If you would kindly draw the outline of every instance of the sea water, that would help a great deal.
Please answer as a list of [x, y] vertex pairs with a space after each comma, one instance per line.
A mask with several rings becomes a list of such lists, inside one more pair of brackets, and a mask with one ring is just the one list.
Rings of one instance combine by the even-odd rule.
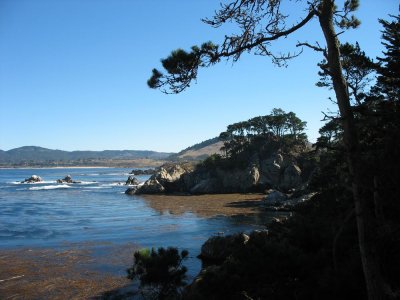
[[[129, 175], [130, 169], [116, 168], [86, 168], [66, 169], [59, 168], [55, 169], [0, 169], [0, 249], [39, 247], [57, 248], [76, 243], [110, 243], [117, 245], [132, 243], [142, 247], [164, 247], [171, 246], [189, 250], [190, 258], [186, 263], [192, 276], [200, 270], [200, 262], [196, 257], [200, 252], [201, 245], [211, 236], [222, 232], [226, 234], [249, 231], [253, 229], [264, 228], [264, 221], [259, 219], [250, 220], [243, 217], [237, 218], [224, 216], [206, 217], [198, 216], [190, 211], [177, 215], [154, 209], [141, 196], [130, 196], [123, 193], [126, 189], [125, 182]], [[41, 177], [44, 181], [39, 183], [29, 184], [20, 182], [34, 174]], [[57, 183], [57, 179], [61, 179], [70, 174], [73, 180], [81, 182], [72, 184]], [[140, 182], [144, 182], [149, 176], [136, 176]], [[101, 255], [107, 255], [107, 251], [103, 251]]]

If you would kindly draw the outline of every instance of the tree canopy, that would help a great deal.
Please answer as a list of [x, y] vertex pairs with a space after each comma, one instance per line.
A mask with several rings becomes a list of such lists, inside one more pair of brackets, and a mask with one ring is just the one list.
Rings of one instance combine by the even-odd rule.
[[[186, 89], [197, 76], [199, 67], [208, 67], [225, 59], [236, 61], [245, 53], [249, 52], [271, 58], [273, 63], [283, 66], [290, 59], [298, 56], [299, 52], [286, 52], [286, 54], [276, 54], [270, 47], [274, 41], [285, 38], [309, 24], [311, 20], [317, 20], [324, 38], [325, 46], [319, 43], [311, 44], [306, 41], [298, 42], [297, 47], [307, 47], [321, 53], [326, 62], [322, 64], [323, 69], [322, 78], [326, 74], [331, 80], [331, 86], [335, 94], [340, 117], [338, 118], [342, 131], [342, 142], [345, 152], [348, 183], [347, 188], [352, 191], [358, 235], [358, 242], [368, 299], [385, 299], [391, 292], [390, 285], [385, 281], [380, 266], [380, 259], [376, 237], [378, 233], [380, 202], [371, 188], [377, 181], [374, 176], [365, 178], [364, 152], [363, 145], [365, 131], [361, 130], [357, 119], [358, 114], [351, 105], [351, 94], [358, 103], [360, 86], [364, 85], [369, 74], [352, 68], [352, 59], [345, 65], [344, 57], [341, 53], [339, 37], [341, 32], [358, 26], [361, 22], [352, 14], [359, 6], [359, 0], [316, 0], [292, 1], [290, 5], [300, 3], [304, 5], [304, 16], [292, 25], [284, 11], [284, 0], [236, 0], [221, 5], [212, 18], [203, 21], [214, 27], [219, 27], [227, 23], [234, 23], [240, 31], [236, 34], [226, 35], [220, 46], [208, 41], [200, 46], [194, 46], [189, 53], [180, 49], [172, 52], [162, 63], [166, 73], [154, 69], [148, 83], [151, 88], [157, 88], [166, 93], [178, 93]], [[398, 82], [396, 78], [398, 71], [398, 17], [392, 22], [380, 21], [384, 27], [383, 42], [387, 49], [386, 57], [379, 59], [381, 68], [378, 79], [377, 95], [382, 94], [390, 99], [398, 99]], [[346, 49], [364, 62], [369, 63], [357, 46]], [[280, 127], [276, 127], [279, 134]]]
[[[281, 0], [240, 0], [221, 5], [212, 18], [203, 19], [203, 22], [215, 28], [220, 27], [228, 23], [232, 23], [236, 25], [238, 33], [226, 36], [220, 45], [208, 41], [198, 46], [194, 46], [188, 51], [181, 49], [174, 50], [167, 58], [161, 60], [165, 73], [157, 69], [152, 69], [152, 75], [148, 82], [149, 87], [157, 88], [166, 93], [179, 93], [189, 87], [192, 81], [197, 79], [199, 68], [212, 66], [224, 59], [236, 62], [245, 53], [251, 52], [257, 55], [270, 57], [274, 63], [280, 66], [285, 65], [289, 59], [297, 57], [302, 51], [283, 51], [276, 54], [270, 47], [274, 41], [284, 38], [306, 26], [311, 21], [324, 15], [323, 7], [334, 6], [332, 13], [332, 23], [342, 30], [356, 27], [361, 23], [354, 17], [353, 13], [359, 6], [359, 0], [345, 0], [340, 9], [334, 0], [328, 0], [296, 1], [304, 4], [299, 8], [305, 10], [305, 15], [293, 25], [288, 24], [294, 20], [289, 19], [290, 15], [284, 13], [283, 4], [287, 1]], [[328, 49], [318, 44], [312, 45], [307, 42], [297, 42], [299, 48], [308, 47], [320, 52], [327, 58]]]
[[291, 112], [287, 113], [279, 108], [274, 108], [269, 115], [259, 116], [247, 120], [232, 124], [227, 126], [227, 131], [220, 133], [220, 139], [224, 141], [224, 145], [223, 149], [228, 157], [233, 156], [251, 147], [254, 148], [254, 146], [260, 148], [272, 138], [276, 138], [278, 141], [282, 141], [281, 146], [285, 146], [284, 144], [290, 144], [290, 146], [294, 146], [294, 144], [303, 145], [308, 140], [304, 132], [307, 123], [298, 118], [295, 113]]

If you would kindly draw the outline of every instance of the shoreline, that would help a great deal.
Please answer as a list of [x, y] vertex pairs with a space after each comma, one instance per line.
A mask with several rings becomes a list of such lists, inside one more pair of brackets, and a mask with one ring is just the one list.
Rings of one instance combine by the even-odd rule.
[[[131, 265], [133, 252], [140, 247], [140, 240], [137, 245], [129, 242], [117, 243], [103, 241], [99, 242], [86, 240], [82, 242], [68, 242], [57, 247], [47, 247], [23, 246], [0, 248], [0, 269], [2, 270], [0, 278], [0, 294], [6, 298], [25, 299], [41, 299], [51, 297], [51, 299], [107, 299], [107, 297], [118, 299], [118, 295], [134, 295], [136, 291], [132, 281], [126, 279], [125, 269]], [[188, 213], [194, 214], [201, 218], [218, 218], [222, 216], [227, 219], [236, 218], [245, 224], [254, 224], [262, 219], [262, 224], [282, 213], [271, 213], [264, 210], [262, 204], [262, 194], [258, 193], [241, 194], [232, 194], [182, 195], [140, 195], [147, 205], [160, 214], [166, 213], [184, 217]], [[175, 230], [174, 227], [167, 227], [162, 230]]]
[[[61, 166], [57, 166], [55, 167], [0, 167], [0, 170], [6, 170], [25, 169], [87, 169], [85, 168], [91, 169], [110, 168], [117, 168], [119, 167], [101, 166]], [[131, 167], [120, 167], [129, 169]]]

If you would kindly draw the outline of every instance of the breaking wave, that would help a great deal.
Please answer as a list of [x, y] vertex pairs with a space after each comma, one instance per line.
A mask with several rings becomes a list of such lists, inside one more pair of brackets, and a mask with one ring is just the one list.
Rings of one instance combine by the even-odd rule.
[[70, 186], [65, 184], [60, 184], [62, 185], [50, 185], [44, 186], [32, 187], [28, 189], [30, 190], [46, 190], [63, 189], [70, 188]]

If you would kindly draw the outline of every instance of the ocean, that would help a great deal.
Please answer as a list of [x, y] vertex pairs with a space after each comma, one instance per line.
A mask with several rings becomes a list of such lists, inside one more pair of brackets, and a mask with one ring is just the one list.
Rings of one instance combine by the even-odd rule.
[[[178, 214], [166, 209], [158, 209], [141, 196], [130, 196], [123, 193], [128, 187], [124, 185], [132, 169], [114, 168], [59, 168], [55, 169], [0, 169], [0, 249], [40, 248], [63, 249], [80, 244], [103, 245], [116, 245], [133, 244], [139, 247], [164, 247], [171, 246], [189, 250], [190, 257], [186, 264], [189, 269], [189, 273], [192, 277], [200, 270], [201, 262], [196, 257], [200, 252], [201, 246], [210, 236], [223, 233], [225, 235], [238, 232], [247, 232], [254, 229], [264, 229], [266, 220], [262, 218], [232, 217], [221, 215], [205, 217], [188, 210]], [[45, 181], [29, 185], [20, 182], [32, 175], [38, 175]], [[73, 184], [60, 184], [55, 181], [64, 177], [71, 174], [73, 180], [82, 182]], [[120, 266], [107, 270], [121, 275], [125, 274], [125, 267]], [[107, 248], [97, 246], [99, 255], [108, 256]], [[149, 176], [136, 176], [140, 182], [144, 182]]]

